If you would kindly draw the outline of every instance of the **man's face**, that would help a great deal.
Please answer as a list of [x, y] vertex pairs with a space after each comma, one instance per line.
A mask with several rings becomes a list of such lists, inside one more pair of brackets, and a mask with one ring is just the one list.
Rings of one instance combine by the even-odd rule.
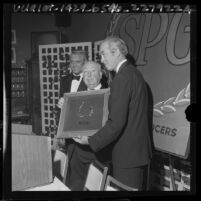
[[100, 82], [102, 75], [102, 74], [97, 67], [92, 64], [88, 64], [88, 65], [84, 67], [83, 72], [83, 79], [85, 83], [86, 84], [88, 89], [94, 89]]
[[72, 54], [70, 60], [70, 66], [74, 74], [80, 74], [82, 71], [82, 66], [83, 66], [85, 61], [84, 56], [80, 55]]
[[109, 47], [107, 42], [103, 43], [102, 43], [100, 47], [101, 62], [104, 63], [104, 64], [106, 68], [106, 69], [110, 71], [115, 70], [116, 64], [117, 62], [116, 57], [114, 53], [110, 51]]

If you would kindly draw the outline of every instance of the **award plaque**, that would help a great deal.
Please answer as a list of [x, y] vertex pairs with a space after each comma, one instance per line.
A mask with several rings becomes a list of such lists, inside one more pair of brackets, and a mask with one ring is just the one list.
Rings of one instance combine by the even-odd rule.
[[110, 89], [100, 89], [102, 90], [97, 90], [85, 91], [73, 93], [64, 93], [64, 103], [62, 107], [60, 117], [58, 129], [57, 134], [57, 138], [70, 138], [78, 136], [90, 136], [96, 133], [99, 129], [103, 127], [108, 117], [108, 100], [110, 92]]

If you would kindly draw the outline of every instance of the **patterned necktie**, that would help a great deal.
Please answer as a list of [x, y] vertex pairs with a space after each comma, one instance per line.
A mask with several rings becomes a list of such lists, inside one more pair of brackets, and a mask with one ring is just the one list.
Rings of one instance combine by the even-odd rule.
[[72, 80], [76, 80], [79, 81], [80, 77], [81, 76], [74, 75], [73, 73]]

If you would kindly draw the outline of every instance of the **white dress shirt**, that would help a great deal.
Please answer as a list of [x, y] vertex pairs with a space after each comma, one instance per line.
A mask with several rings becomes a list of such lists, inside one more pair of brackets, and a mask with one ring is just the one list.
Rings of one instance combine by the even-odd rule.
[[116, 70], [115, 68], [116, 74], [119, 70], [119, 69], [123, 63], [127, 61], [125, 58], [124, 60], [123, 60], [117, 65]]
[[83, 73], [80, 74], [76, 76], [80, 76], [79, 82], [78, 80], [72, 80], [70, 92], [77, 92], [78, 88], [83, 77]]

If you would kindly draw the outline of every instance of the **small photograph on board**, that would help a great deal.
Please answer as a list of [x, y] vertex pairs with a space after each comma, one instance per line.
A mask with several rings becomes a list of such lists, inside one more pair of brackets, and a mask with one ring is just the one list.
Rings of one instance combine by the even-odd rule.
[[16, 44], [16, 30], [11, 30], [11, 42], [12, 44]]
[[16, 50], [13, 46], [11, 49], [11, 59], [12, 63], [16, 63]]

